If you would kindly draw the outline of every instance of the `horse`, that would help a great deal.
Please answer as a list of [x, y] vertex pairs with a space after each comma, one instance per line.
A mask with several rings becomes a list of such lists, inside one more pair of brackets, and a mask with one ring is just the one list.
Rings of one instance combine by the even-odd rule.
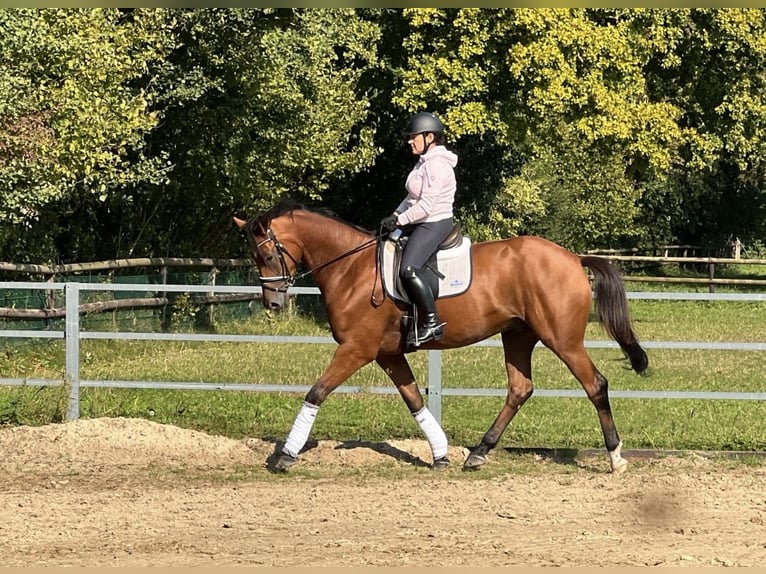
[[[497, 334], [501, 336], [507, 377], [507, 392], [504, 404], [478, 445], [469, 450], [462, 469], [475, 470], [484, 465], [514, 416], [533, 393], [531, 356], [538, 341], [553, 352], [577, 379], [596, 410], [613, 474], [624, 472], [629, 462], [621, 455], [622, 442], [617, 431], [609, 401], [607, 379], [598, 370], [584, 347], [585, 332], [592, 306], [607, 334], [616, 341], [636, 374], [645, 374], [649, 360], [633, 329], [622, 275], [609, 261], [601, 257], [578, 255], [543, 237], [528, 235], [471, 244], [472, 276], [470, 288], [460, 295], [436, 299], [437, 311], [444, 324], [443, 338], [425, 343], [419, 349], [451, 349], [472, 345]], [[263, 306], [277, 313], [286, 305], [286, 292], [296, 279], [310, 274], [321, 293], [332, 335], [338, 345], [330, 362], [307, 393], [274, 467], [278, 471], [286, 471], [296, 463], [309, 437], [318, 409], [332, 392], [358, 370], [374, 360], [390, 378], [427, 439], [432, 451], [432, 469], [443, 470], [449, 466], [446, 433], [428, 410], [406, 357], [404, 318], [410, 307], [387, 296], [382, 288], [376, 246], [385, 237], [343, 220], [331, 211], [282, 200], [259, 216], [244, 220], [234, 216], [234, 222], [244, 234], [261, 279]], [[593, 274], [593, 291], [585, 267]], [[301, 264], [308, 270], [299, 274]]]

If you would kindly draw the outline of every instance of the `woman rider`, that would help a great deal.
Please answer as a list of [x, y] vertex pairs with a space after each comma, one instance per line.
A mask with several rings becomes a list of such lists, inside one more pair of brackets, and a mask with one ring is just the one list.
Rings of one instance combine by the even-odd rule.
[[457, 155], [447, 149], [443, 125], [436, 116], [428, 112], [419, 112], [412, 116], [404, 134], [413, 154], [419, 158], [407, 177], [405, 185], [408, 194], [391, 215], [382, 219], [381, 226], [390, 232], [399, 227], [405, 228], [409, 235], [402, 257], [399, 275], [403, 286], [409, 297], [418, 307], [425, 319], [416, 336], [415, 330], [408, 335], [407, 343], [416, 346], [430, 340], [440, 340], [443, 335], [443, 326], [435, 310], [435, 297], [424, 276], [424, 266], [453, 229], [453, 207], [456, 189], [456, 181], [454, 168], [457, 163]]

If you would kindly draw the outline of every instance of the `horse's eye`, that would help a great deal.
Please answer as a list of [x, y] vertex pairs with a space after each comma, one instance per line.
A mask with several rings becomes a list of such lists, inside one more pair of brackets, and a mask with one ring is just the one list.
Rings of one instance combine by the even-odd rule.
[[270, 263], [274, 259], [273, 255], [269, 255], [265, 257], [265, 261], [266, 263]]

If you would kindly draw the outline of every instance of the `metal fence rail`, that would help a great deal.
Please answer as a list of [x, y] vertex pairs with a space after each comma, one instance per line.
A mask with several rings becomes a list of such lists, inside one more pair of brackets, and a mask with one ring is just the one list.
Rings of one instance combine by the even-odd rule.
[[[63, 331], [45, 331], [14, 329], [0, 329], [0, 338], [41, 338], [65, 340], [65, 372], [64, 379], [0, 378], [0, 385], [45, 386], [69, 386], [67, 419], [72, 420], [80, 417], [80, 388], [112, 388], [277, 392], [307, 392], [312, 385], [305, 384], [202, 383], [198, 382], [166, 381], [89, 380], [80, 378], [80, 341], [86, 339], [144, 340], [268, 343], [336, 344], [332, 337], [306, 336], [278, 336], [174, 333], [82, 331], [80, 327], [80, 296], [83, 291], [144, 291], [141, 285], [67, 282], [63, 283], [33, 282], [0, 282], [0, 289], [27, 289], [64, 290], [66, 306], [65, 327]], [[505, 396], [506, 389], [443, 388], [442, 379], [441, 351], [428, 350], [428, 357], [426, 390], [429, 408], [437, 420], [442, 421], [442, 396]], [[707, 392], [655, 390], [647, 391], [626, 391], [612, 390], [609, 396], [621, 398], [663, 399], [742, 400], [766, 400], [766, 392]], [[733, 350], [766, 351], [766, 342], [647, 341], [641, 343], [644, 348], [698, 350]], [[766, 294], [628, 292], [628, 299], [677, 300], [766, 301]], [[256, 286], [235, 286], [152, 284], [150, 290], [167, 292], [242, 293], [261, 294], [261, 288]], [[334, 392], [353, 393], [398, 394], [394, 387], [359, 387], [342, 385]], [[584, 390], [536, 389], [535, 397], [585, 397]], [[288, 293], [298, 295], [319, 295], [319, 289], [310, 287], [292, 287]], [[587, 348], [618, 348], [617, 344], [611, 341], [585, 341]], [[500, 340], [488, 339], [473, 346], [503, 347]]]

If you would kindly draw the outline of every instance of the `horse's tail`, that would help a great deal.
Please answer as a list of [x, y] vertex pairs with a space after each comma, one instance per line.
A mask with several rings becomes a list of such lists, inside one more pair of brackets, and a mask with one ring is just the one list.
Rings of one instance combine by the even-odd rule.
[[622, 278], [618, 270], [604, 258], [590, 256], [582, 256], [581, 261], [582, 266], [590, 269], [595, 278], [595, 305], [599, 320], [607, 332], [619, 345], [630, 361], [632, 367], [637, 373], [641, 374], [645, 372], [648, 366], [648, 358], [646, 353], [639, 343], [631, 324], [631, 319], [627, 301], [627, 297]]

